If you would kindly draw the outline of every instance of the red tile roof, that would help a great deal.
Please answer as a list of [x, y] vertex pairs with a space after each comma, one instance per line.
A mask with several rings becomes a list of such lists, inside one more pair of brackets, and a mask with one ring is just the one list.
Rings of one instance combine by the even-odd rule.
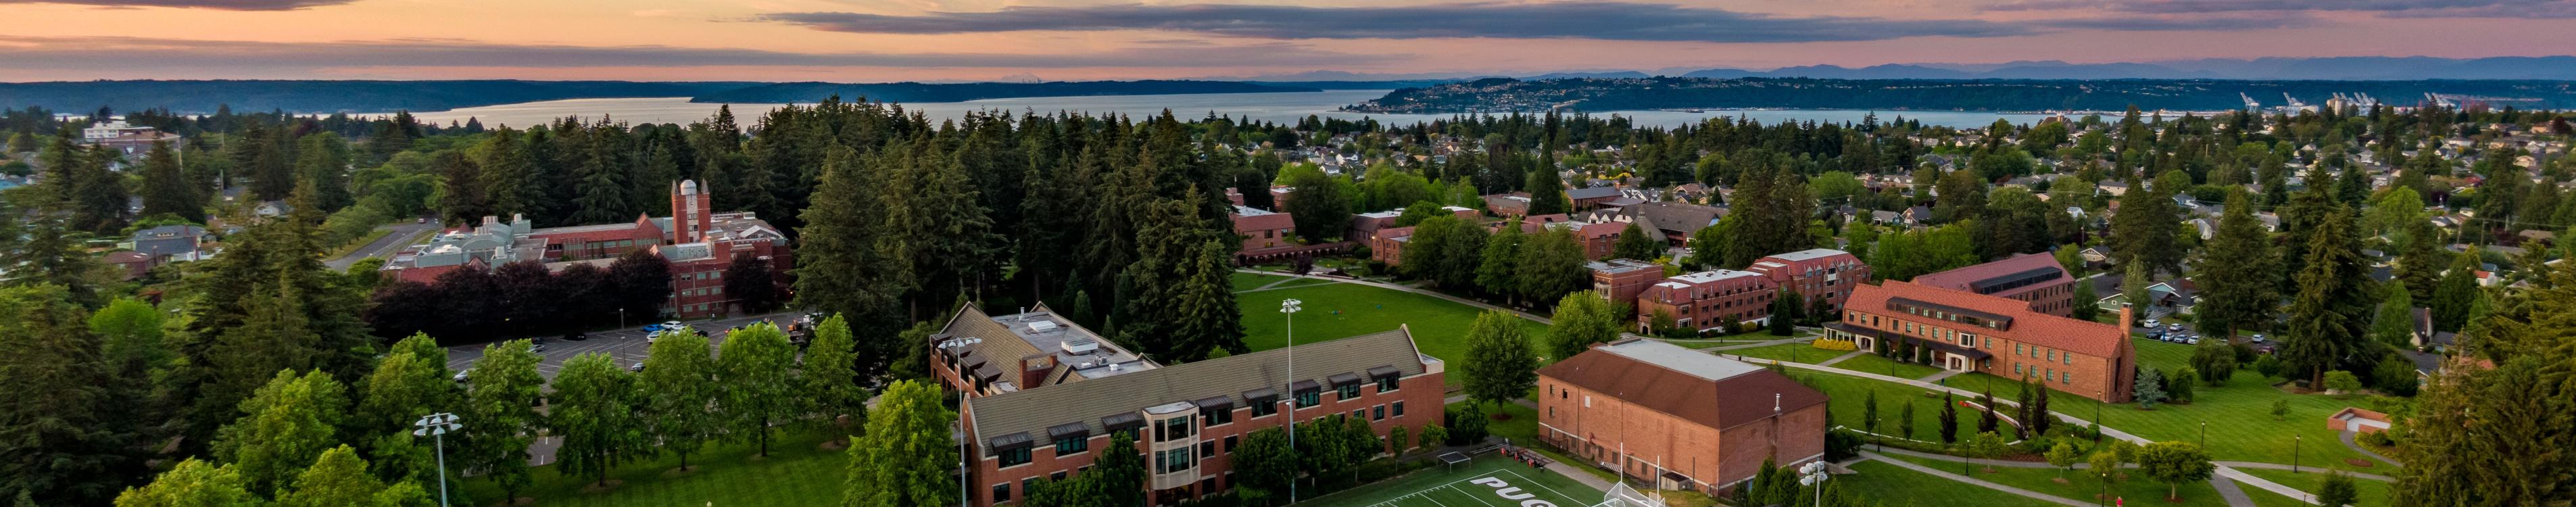
[[1826, 394], [1801, 384], [1778, 372], [1762, 369], [1713, 380], [1595, 348], [1539, 369], [1537, 374], [1709, 427], [1726, 429], [1772, 417], [1775, 393], [1781, 413], [1792, 412], [1829, 401]]
[[[1927, 322], [1931, 320], [1888, 308], [1888, 299], [1902, 298], [2007, 316], [2013, 319], [2007, 330], [1998, 331], [1978, 327], [1976, 332], [2019, 342], [2103, 357], [2115, 356], [2127, 338], [2126, 332], [2115, 325], [2063, 317], [2031, 311], [2028, 302], [1891, 280], [1878, 285], [1861, 284], [1856, 287], [1846, 304], [1846, 310]], [[1967, 327], [1961, 324], [1942, 323], [1952, 327]]]
[[1234, 215], [1232, 219], [1234, 229], [1239, 232], [1251, 231], [1292, 229], [1295, 221], [1290, 213], [1272, 213], [1258, 215]]

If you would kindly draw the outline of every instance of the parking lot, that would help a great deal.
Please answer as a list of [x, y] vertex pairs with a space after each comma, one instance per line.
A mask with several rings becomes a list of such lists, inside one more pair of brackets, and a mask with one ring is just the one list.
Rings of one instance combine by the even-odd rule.
[[[2160, 321], [2141, 321], [2138, 329], [2134, 330], [2141, 338], [2179, 344], [2196, 345], [2199, 340], [2213, 338], [2203, 334], [2188, 322]], [[2260, 352], [2269, 352], [2273, 346], [2269, 341], [2271, 335], [2248, 332], [2239, 332], [2238, 341], [2245, 343]]]
[[[538, 367], [539, 373], [549, 380], [558, 372], [565, 361], [585, 353], [606, 353], [622, 367], [643, 361], [647, 355], [649, 346], [642, 325], [650, 323], [640, 323], [634, 327], [588, 333], [586, 340], [568, 341], [555, 337], [547, 337], [544, 351], [540, 353], [544, 358]], [[709, 335], [711, 343], [721, 343], [725, 331], [731, 327], [769, 320], [783, 325], [795, 318], [795, 313], [783, 312], [771, 314], [682, 322]], [[452, 371], [464, 370], [481, 357], [484, 344], [449, 346], [447, 367]]]

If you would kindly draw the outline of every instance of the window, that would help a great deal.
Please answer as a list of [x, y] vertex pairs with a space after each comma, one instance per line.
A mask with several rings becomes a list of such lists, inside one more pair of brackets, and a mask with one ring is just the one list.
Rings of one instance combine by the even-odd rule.
[[1176, 417], [1178, 418], [1167, 419], [1155, 424], [1155, 441], [1162, 442], [1176, 440], [1191, 437], [1193, 428], [1191, 418], [1185, 417]]
[[1060, 456], [1081, 453], [1087, 451], [1087, 436], [1068, 436], [1055, 439], [1055, 455]]
[[1338, 387], [1338, 400], [1342, 400], [1346, 401], [1358, 398], [1360, 395], [1360, 386], [1356, 383], [1343, 385]]
[[1377, 384], [1377, 392], [1382, 393], [1395, 391], [1399, 388], [1400, 378], [1396, 376], [1390, 375], [1378, 379]]
[[1223, 451], [1228, 454], [1231, 454], [1234, 450], [1238, 442], [1238, 437], [1229, 435], [1223, 439]]
[[1199, 452], [1198, 459], [1203, 460], [1215, 456], [1217, 447], [1215, 441], [1202, 441], [1199, 445]]
[[1231, 423], [1232, 419], [1232, 411], [1230, 407], [1218, 408], [1203, 409], [1201, 413], [1202, 422], [1201, 426], [1211, 427]]
[[2063, 357], [2063, 364], [2073, 365], [2073, 358], [2072, 354], [2064, 354]]
[[1021, 483], [1021, 491], [1025, 494], [1034, 490], [1037, 484], [1038, 478], [1036, 477], [1025, 478]]
[[1058, 471], [1050, 474], [1049, 479], [1056, 481], [1063, 481], [1067, 476], [1067, 472], [1063, 471]]
[[1032, 454], [1029, 447], [1021, 447], [1016, 449], [1002, 450], [997, 457], [1000, 467], [1004, 468], [1030, 463]]
[[1296, 394], [1296, 408], [1307, 408], [1314, 407], [1320, 404], [1320, 390], [1313, 390], [1300, 392]]
[[1255, 403], [1251, 405], [1251, 417], [1262, 417], [1272, 415], [1278, 412], [1275, 402], [1267, 402], [1263, 403]]
[[1404, 401], [1397, 401], [1392, 404], [1392, 415], [1396, 417], [1400, 417], [1404, 415]]
[[1002, 483], [992, 485], [992, 501], [995, 503], [1008, 502], [1011, 498], [1011, 489], [1009, 483]]
[[1355, 409], [1350, 412], [1349, 416], [1353, 419], [1362, 419], [1366, 417], [1367, 413], [1367, 409], [1363, 408], [1361, 409]]
[[1192, 457], [1193, 448], [1183, 447], [1156, 454], [1156, 460], [1159, 465], [1156, 469], [1158, 473], [1175, 473], [1191, 469], [1195, 463]]
[[1385, 406], [1381, 405], [1372, 408], [1372, 420], [1382, 420], [1386, 418], [1387, 414]]

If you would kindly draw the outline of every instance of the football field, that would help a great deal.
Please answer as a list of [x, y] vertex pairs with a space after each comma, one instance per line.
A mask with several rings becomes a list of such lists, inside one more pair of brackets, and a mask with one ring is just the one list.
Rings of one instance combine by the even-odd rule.
[[1485, 454], [1455, 466], [1454, 471], [1442, 464], [1401, 478], [1357, 488], [1301, 503], [1339, 507], [1582, 507], [1602, 502], [1603, 492], [1557, 474], [1493, 454]]

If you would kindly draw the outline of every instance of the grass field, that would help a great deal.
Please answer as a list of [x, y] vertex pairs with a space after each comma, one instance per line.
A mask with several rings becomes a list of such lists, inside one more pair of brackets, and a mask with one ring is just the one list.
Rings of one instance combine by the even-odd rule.
[[[2065, 484], [2056, 483], [2060, 472], [2051, 468], [2030, 468], [1996, 467], [1994, 473], [1986, 473], [1983, 468], [1972, 468], [1971, 477], [2027, 490], [2083, 501], [2093, 501], [2100, 490], [2100, 483], [2080, 470], [2067, 472]], [[2126, 480], [2114, 488], [2116, 495], [2135, 505], [2167, 505], [2191, 507], [2223, 507], [2228, 504], [2207, 481], [2197, 481], [2180, 484], [2180, 502], [2164, 502], [2169, 489], [2167, 484], [2155, 482], [2131, 469]], [[1961, 464], [1954, 460], [1942, 460], [1890, 455], [1890, 457], [1954, 473], [1960, 471]]]
[[1451, 470], [1441, 464], [1400, 478], [1363, 486], [1306, 501], [1300, 504], [1333, 507], [1492, 507], [1517, 506], [1528, 500], [1542, 500], [1561, 507], [1587, 506], [1600, 502], [1605, 493], [1562, 476], [1493, 454], [1484, 454]]
[[[2254, 469], [2239, 469], [2248, 474], [2313, 494], [2319, 490], [2328, 474], [2315, 471], [2296, 473], [2284, 470]], [[2391, 505], [2392, 484], [2357, 477], [2354, 481], [2358, 494], [2358, 501], [2353, 505], [2357, 507], [2383, 507]], [[2247, 487], [2247, 491], [2260, 503], [2265, 496], [2291, 503], [2306, 504], [2262, 489]]]
[[[750, 460], [757, 449], [747, 445], [717, 445], [689, 458], [696, 471], [687, 475], [663, 476], [678, 466], [678, 459], [668, 454], [650, 462], [629, 464], [611, 473], [611, 479], [625, 481], [622, 486], [603, 492], [588, 492], [589, 478], [562, 477], [555, 466], [536, 467], [534, 485], [518, 494], [533, 498], [535, 506], [700, 507], [714, 503], [737, 506], [799, 506], [839, 504], [848, 462], [844, 453], [818, 449], [825, 432], [782, 433], [772, 444], [772, 454], [764, 460]], [[487, 505], [496, 503], [502, 495], [500, 489], [486, 480], [465, 480], [457, 505]]]
[[1720, 353], [1801, 363], [1814, 364], [1851, 352], [1850, 351], [1819, 349], [1807, 343], [1800, 342], [1722, 351]]
[[1282, 275], [1243, 273], [1245, 272], [1235, 272], [1231, 274], [1232, 289], [1238, 292], [1252, 289], [1290, 278]]
[[1850, 467], [1856, 474], [1834, 476], [1831, 480], [1849, 491], [1887, 507], [1986, 507], [2010, 505], [2031, 505], [2037, 502], [2029, 498], [1937, 477], [1897, 466], [1872, 460], [1858, 462]]
[[[2361, 468], [2344, 462], [2348, 459], [2368, 459], [2340, 444], [2337, 433], [2326, 428], [2324, 418], [2345, 407], [2364, 405], [2365, 400], [2294, 394], [2269, 385], [2273, 380], [2241, 368], [2230, 382], [2218, 387], [2198, 386], [2193, 404], [2161, 404], [2154, 410], [2138, 410], [2134, 404], [2103, 406], [2093, 400], [2060, 392], [2052, 396], [2050, 408], [2054, 411], [2090, 420], [2099, 408], [2106, 426], [2158, 441], [2200, 441], [2203, 421], [2207, 422], [2207, 446], [2217, 460], [2291, 464], [2295, 449], [2299, 463], [2384, 474], [2390, 467], [2384, 464]], [[2191, 346], [2143, 340], [2136, 341], [2143, 365], [2169, 369], [2177, 360], [2186, 365]], [[1967, 374], [1947, 379], [1947, 385], [1973, 390], [1991, 386], [1998, 397], [2010, 397], [2017, 382], [1982, 374]], [[2277, 422], [2269, 413], [2275, 400], [2289, 400], [2290, 415]]]
[[[1465, 335], [1481, 309], [1427, 295], [1356, 284], [1330, 283], [1316, 285], [1263, 291], [1236, 298], [1242, 309], [1246, 344], [1253, 350], [1277, 349], [1286, 345], [1286, 321], [1278, 310], [1281, 299], [1301, 299], [1302, 311], [1296, 314], [1295, 332], [1301, 344], [1393, 330], [1400, 325], [1409, 328], [1422, 352], [1449, 362], [1453, 371], [1466, 352]], [[1530, 333], [1534, 348], [1543, 352], [1548, 326], [1524, 319], [1514, 319]]]
[[1944, 371], [1931, 366], [1903, 363], [1873, 354], [1864, 354], [1833, 364], [1832, 367], [1885, 375], [1901, 378], [1917, 379]]
[[[1904, 403], [1915, 404], [1914, 440], [1939, 442], [1939, 415], [1942, 401], [1937, 395], [1927, 396], [1932, 391], [1905, 385], [1846, 376], [1791, 369], [1790, 374], [1805, 384], [1825, 392], [1830, 398], [1829, 405], [1833, 424], [1857, 429], [1866, 428], [1866, 406], [1869, 394], [1874, 391], [1880, 404], [1878, 434], [1903, 436], [1901, 417]], [[1964, 424], [1963, 438], [1975, 428], [1975, 413], [1963, 410], [1960, 415]]]

